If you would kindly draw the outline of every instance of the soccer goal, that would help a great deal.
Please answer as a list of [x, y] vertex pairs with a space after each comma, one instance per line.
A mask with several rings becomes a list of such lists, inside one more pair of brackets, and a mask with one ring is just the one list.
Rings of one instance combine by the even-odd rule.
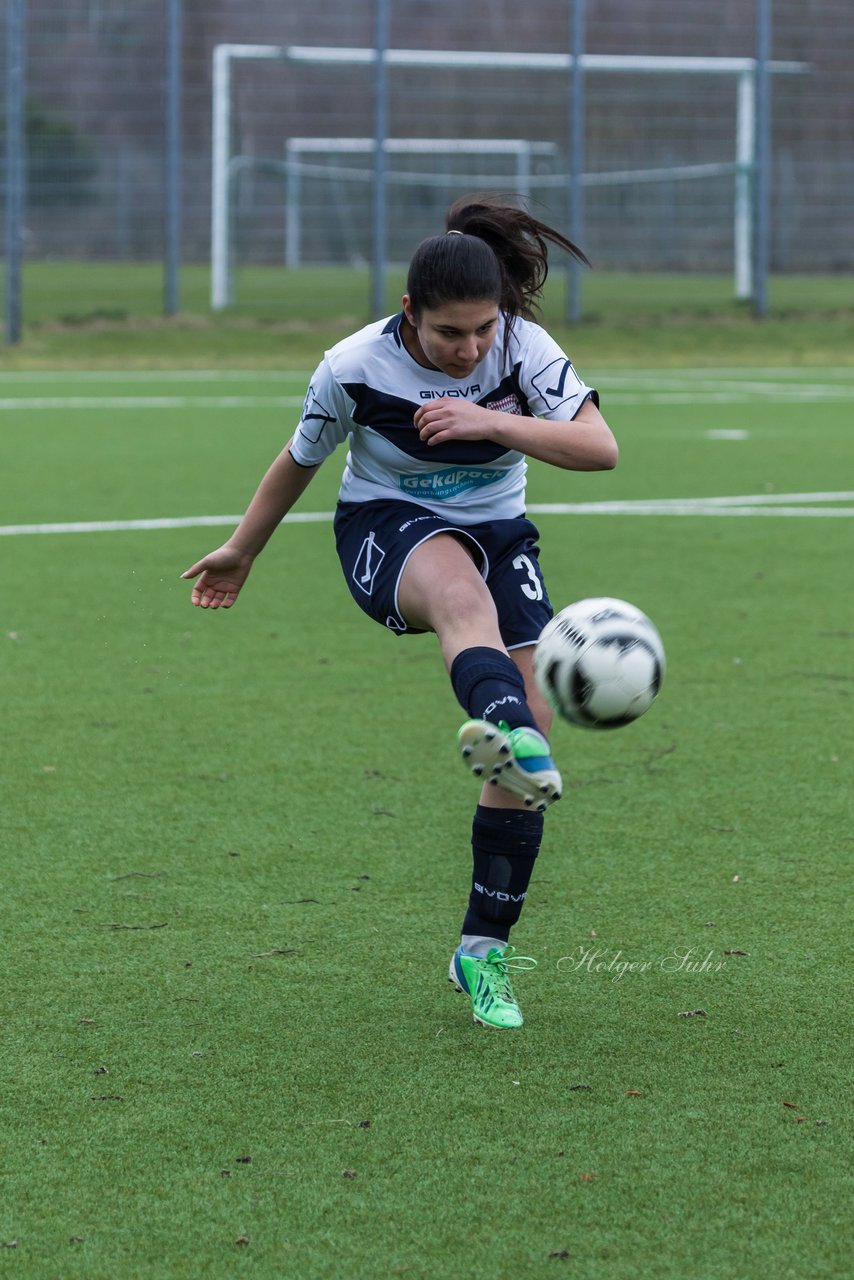
[[[226, 308], [233, 300], [235, 188], [242, 175], [264, 174], [278, 182], [283, 226], [280, 260], [293, 267], [308, 260], [303, 243], [307, 213], [302, 194], [308, 179], [325, 182], [330, 193], [328, 206], [339, 211], [341, 261], [364, 261], [363, 252], [347, 240], [354, 226], [369, 224], [372, 216], [370, 194], [377, 172], [377, 152], [410, 164], [382, 165], [382, 200], [388, 204], [393, 194], [425, 181], [424, 160], [444, 164], [457, 192], [467, 188], [504, 186], [527, 196], [535, 182], [537, 192], [565, 195], [573, 180], [565, 140], [515, 138], [481, 139], [443, 137], [285, 136], [278, 156], [245, 150], [234, 126], [234, 67], [250, 61], [281, 64], [285, 76], [299, 67], [325, 68], [331, 85], [349, 68], [374, 69], [379, 58], [375, 49], [222, 44], [213, 53], [212, 199], [211, 206], [211, 304], [214, 309]], [[620, 192], [722, 181], [730, 185], [732, 259], [735, 295], [742, 300], [753, 295], [754, 186], [757, 146], [756, 94], [757, 64], [753, 58], [587, 54], [579, 60], [585, 73], [658, 77], [724, 78], [733, 85], [733, 129], [729, 157], [711, 162], [673, 157], [668, 163], [624, 164], [579, 174], [575, 180], [588, 193], [608, 187]], [[410, 81], [423, 71], [481, 73], [485, 78], [519, 72], [539, 77], [571, 73], [576, 63], [570, 54], [476, 52], [388, 49], [382, 57], [387, 69], [405, 69]], [[772, 61], [767, 68], [775, 74], [802, 74], [807, 64]], [[467, 120], [461, 118], [458, 130], [465, 135]]]
[[[542, 166], [545, 160], [551, 173], [555, 171], [558, 148], [554, 143], [512, 139], [471, 140], [466, 138], [384, 138], [380, 144], [387, 157], [398, 156], [414, 167], [388, 172], [387, 179], [392, 185], [416, 185], [424, 182], [424, 173], [417, 163], [425, 159], [441, 162], [486, 158], [496, 169], [502, 161], [509, 161], [506, 171], [500, 175], [477, 173], [477, 181], [486, 184], [500, 182], [511, 185], [513, 191], [524, 197], [530, 195], [534, 164], [539, 165], [538, 182], [543, 180]], [[352, 166], [353, 157], [374, 157], [378, 145], [376, 139], [364, 137], [291, 137], [286, 140], [286, 158], [283, 167], [285, 186], [285, 264], [289, 267], [301, 266], [303, 220], [302, 181], [305, 176], [319, 178], [327, 183], [370, 185], [374, 177], [373, 165]], [[225, 196], [226, 209], [231, 202], [228, 190]]]

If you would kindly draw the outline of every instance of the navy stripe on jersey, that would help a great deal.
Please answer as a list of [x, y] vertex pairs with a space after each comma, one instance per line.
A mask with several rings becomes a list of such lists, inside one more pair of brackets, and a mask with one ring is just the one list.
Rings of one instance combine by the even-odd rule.
[[465, 465], [471, 465], [491, 462], [508, 453], [506, 447], [486, 440], [452, 441], [442, 445], [431, 445], [421, 440], [413, 422], [415, 412], [419, 406], [412, 402], [379, 390], [364, 383], [342, 382], [342, 388], [354, 403], [351, 415], [354, 422], [375, 431], [408, 456], [424, 461], [449, 462]]
[[382, 330], [382, 335], [392, 334], [398, 348], [402, 347], [402, 340], [400, 336], [400, 325], [405, 313], [401, 311], [390, 318]]

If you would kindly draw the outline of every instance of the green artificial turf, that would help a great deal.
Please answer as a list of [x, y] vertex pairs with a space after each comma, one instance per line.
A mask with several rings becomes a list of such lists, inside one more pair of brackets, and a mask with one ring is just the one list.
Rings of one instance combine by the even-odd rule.
[[[638, 724], [604, 735], [557, 725], [552, 741], [568, 787], [554, 811], [515, 943], [540, 964], [516, 983], [527, 1024], [517, 1035], [479, 1030], [444, 976], [468, 895], [468, 832], [477, 790], [454, 755], [457, 708], [431, 638], [394, 639], [358, 613], [340, 576], [328, 522], [284, 525], [230, 613], [192, 611], [179, 571], [227, 535], [226, 527], [5, 535], [1, 644], [4, 939], [0, 1264], [11, 1275], [109, 1280], [215, 1277], [477, 1280], [483, 1276], [688, 1280], [819, 1279], [846, 1275], [848, 916], [852, 845], [851, 520], [846, 518], [537, 514], [554, 604], [595, 593], [628, 597], [659, 624], [670, 664], [660, 699]], [[21, 380], [4, 380], [0, 393], [68, 403], [2, 413], [3, 525], [237, 514], [295, 419], [303, 380]], [[850, 484], [850, 373], [745, 371], [714, 380], [671, 372], [640, 381], [600, 366], [595, 378], [623, 451], [615, 473], [576, 476], [532, 466], [531, 504], [837, 492]], [[299, 505], [304, 512], [331, 510], [342, 458], [332, 458]], [[80, 397], [207, 397], [205, 405], [84, 407]], [[716, 429], [746, 431], [745, 438], [709, 438]]]

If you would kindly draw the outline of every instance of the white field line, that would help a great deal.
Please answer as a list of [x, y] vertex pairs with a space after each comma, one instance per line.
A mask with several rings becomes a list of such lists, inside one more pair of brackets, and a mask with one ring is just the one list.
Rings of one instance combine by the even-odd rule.
[[527, 510], [541, 514], [660, 516], [718, 516], [741, 517], [763, 516], [792, 517], [854, 517], [854, 507], [835, 507], [783, 506], [771, 508], [750, 505], [721, 507], [699, 502], [678, 504], [673, 502], [639, 503], [633, 505], [617, 503], [591, 504], [589, 508], [555, 505], [547, 505], [545, 509], [531, 505]]
[[[779, 494], [775, 493], [680, 499], [646, 499], [603, 503], [575, 504], [571, 507], [572, 512], [583, 510], [584, 514], [589, 510], [594, 513], [604, 508], [635, 508], [644, 506], [667, 507], [683, 507], [691, 505], [714, 506], [761, 506], [829, 502], [848, 502], [854, 500], [854, 491], [833, 491], [827, 492]], [[564, 513], [570, 509], [566, 504], [542, 504], [535, 508], [540, 513]], [[532, 505], [529, 510], [535, 509]]]
[[0, 411], [51, 410], [78, 410], [203, 409], [268, 408], [302, 408], [305, 396], [208, 396], [193, 396], [78, 397], [48, 397], [0, 398]]
[[[138, 531], [225, 526], [235, 527], [241, 519], [240, 515], [206, 516], [103, 521], [68, 522], [64, 523], [0, 526], [0, 536], [18, 536], [36, 534], [53, 534]], [[332, 521], [334, 512], [296, 512], [285, 517], [285, 523], [310, 523]]]
[[[25, 396], [0, 398], [0, 412], [130, 410], [175, 409], [179, 410], [288, 409], [301, 409], [304, 402], [304, 394], [279, 396], [247, 395], [214, 396], [208, 395], [95, 396]], [[639, 388], [633, 391], [603, 391], [603, 403], [615, 405], [747, 405], [751, 403], [777, 403], [784, 404], [854, 400], [854, 386], [816, 388], [804, 387], [777, 388], [761, 394], [737, 386], [730, 389], [669, 391]]]
[[837, 380], [848, 385], [854, 384], [854, 366], [847, 370], [828, 370], [812, 368], [798, 371], [746, 368], [740, 372], [711, 369], [690, 371], [678, 369], [596, 370], [597, 375], [603, 382], [621, 386], [650, 385], [654, 386], [753, 385], [761, 389], [778, 387], [783, 384], [826, 386]]
[[[794, 494], [770, 494], [689, 499], [670, 499], [568, 504], [531, 504], [527, 509], [529, 513], [538, 515], [707, 516], [747, 517], [752, 516], [803, 517], [854, 517], [854, 491]], [[233, 527], [241, 520], [239, 515], [203, 516], [0, 526], [0, 536], [163, 530], [223, 526]], [[285, 517], [284, 523], [331, 522], [334, 512], [294, 512]], [[831, 502], [851, 502], [851, 506], [832, 506], [810, 505]]]
[[782, 404], [842, 401], [854, 398], [854, 385], [833, 385], [814, 386], [798, 385], [773, 387], [764, 392], [744, 384], [718, 384], [713, 388], [666, 390], [639, 387], [633, 390], [611, 390], [606, 383], [599, 388], [603, 404], [647, 404], [680, 405], [775, 403]]
[[[302, 407], [305, 387], [312, 374], [304, 370], [94, 370], [0, 371], [0, 385], [13, 393], [0, 398], [0, 412], [87, 410], [211, 409], [226, 410], [253, 408], [293, 409]], [[854, 398], [854, 367], [830, 367], [826, 369], [732, 367], [717, 369], [620, 369], [588, 371], [586, 380], [600, 389], [607, 405], [712, 405], [846, 401]], [[190, 394], [150, 395], [27, 395], [28, 385], [37, 391], [50, 384], [120, 386], [127, 390], [150, 383], [184, 385]], [[231, 383], [282, 384], [282, 388], [296, 384], [297, 395], [210, 394], [215, 387]], [[192, 384], [204, 386], [208, 394], [194, 394], [188, 390]]]
[[[661, 385], [696, 379], [711, 384], [759, 379], [772, 385], [784, 382], [809, 380], [825, 386], [828, 379], [838, 378], [851, 383], [854, 379], [854, 365], [821, 367], [771, 366], [664, 368], [600, 368], [583, 371], [605, 384], [624, 383], [630, 387], [642, 383]], [[0, 383], [93, 382], [213, 382], [236, 381], [303, 381], [311, 378], [312, 370], [282, 369], [134, 369], [5, 370], [0, 370]]]
[[207, 383], [248, 381], [255, 382], [271, 381], [276, 382], [307, 381], [311, 376], [311, 371], [297, 370], [232, 370], [203, 369], [195, 370], [153, 370], [102, 370], [0, 371], [0, 384], [31, 383], [37, 385], [53, 382], [66, 383], [107, 383], [118, 382], [124, 384], [155, 382]]

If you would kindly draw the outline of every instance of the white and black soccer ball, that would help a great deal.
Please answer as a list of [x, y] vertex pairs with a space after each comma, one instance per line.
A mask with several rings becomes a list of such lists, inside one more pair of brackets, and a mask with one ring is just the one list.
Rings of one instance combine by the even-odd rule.
[[580, 600], [559, 611], [543, 629], [534, 652], [534, 671], [539, 688], [556, 713], [574, 725], [605, 729], [626, 726], [647, 711], [659, 692], [665, 669], [665, 655], [661, 638], [653, 622], [640, 610], [624, 600], [604, 597]]

